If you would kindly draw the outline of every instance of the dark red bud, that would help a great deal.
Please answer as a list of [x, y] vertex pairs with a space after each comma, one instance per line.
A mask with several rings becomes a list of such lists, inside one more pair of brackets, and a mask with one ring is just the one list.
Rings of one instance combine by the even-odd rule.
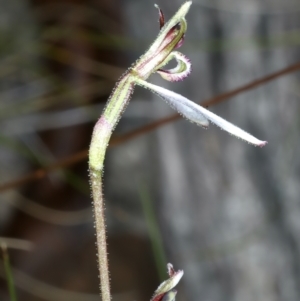
[[159, 14], [159, 19], [160, 29], [164, 26], [165, 22], [164, 15], [162, 11], [156, 3], [155, 6], [158, 10]]

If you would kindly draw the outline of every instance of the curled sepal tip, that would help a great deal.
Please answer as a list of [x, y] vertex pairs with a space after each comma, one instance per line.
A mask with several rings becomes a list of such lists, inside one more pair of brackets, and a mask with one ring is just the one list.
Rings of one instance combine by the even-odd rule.
[[167, 266], [167, 270], [169, 277], [172, 277], [176, 272], [172, 264], [170, 263], [168, 263]]
[[158, 287], [150, 301], [171, 301], [175, 300], [175, 298], [177, 291], [173, 289], [178, 283], [182, 277], [184, 273], [182, 270], [175, 271], [172, 264], [169, 263], [167, 266], [168, 270], [168, 273], [170, 278], [165, 281]]
[[167, 89], [149, 83], [144, 81], [138, 81], [138, 83], [151, 91], [159, 96], [167, 102], [170, 106], [174, 108], [182, 115], [191, 121], [196, 123], [204, 127], [207, 127], [210, 121], [229, 133], [256, 146], [260, 146], [261, 147], [267, 144], [267, 142], [260, 140], [243, 130], [222, 118], [201, 106], [193, 102], [181, 95]]
[[166, 70], [162, 69], [158, 69], [157, 71], [161, 76], [163, 78], [166, 80], [173, 82], [180, 81], [187, 77], [191, 72], [191, 65], [190, 61], [186, 56], [181, 53], [177, 51], [173, 51], [168, 57], [164, 64], [166, 64], [174, 58], [177, 62], [177, 66], [174, 68]]

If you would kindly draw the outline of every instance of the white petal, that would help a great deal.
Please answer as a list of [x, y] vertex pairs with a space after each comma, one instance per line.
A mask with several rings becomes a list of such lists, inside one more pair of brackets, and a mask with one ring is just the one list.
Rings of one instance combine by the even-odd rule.
[[263, 146], [267, 144], [267, 141], [263, 141], [258, 139], [240, 128], [222, 118], [208, 110], [200, 106], [202, 114], [209, 120], [213, 123], [220, 127], [222, 129], [233, 135], [250, 143], [254, 145], [262, 147]]
[[172, 91], [166, 89], [159, 86], [154, 85], [147, 82], [138, 80], [137, 84], [149, 89], [158, 95], [165, 100], [181, 114], [190, 120], [194, 122], [203, 126], [207, 127], [209, 120], [220, 127], [222, 129], [237, 137], [257, 146], [263, 146], [268, 143], [258, 139], [236, 126], [201, 106], [191, 101], [183, 96]]
[[154, 85], [142, 80], [137, 80], [137, 84], [141, 85], [142, 87], [147, 88], [152, 92], [156, 94], [164, 100], [173, 108], [178, 111], [178, 113], [185, 117], [191, 121], [207, 129], [209, 122], [203, 115], [199, 110], [199, 105], [176, 93], [166, 89], [159, 86]]

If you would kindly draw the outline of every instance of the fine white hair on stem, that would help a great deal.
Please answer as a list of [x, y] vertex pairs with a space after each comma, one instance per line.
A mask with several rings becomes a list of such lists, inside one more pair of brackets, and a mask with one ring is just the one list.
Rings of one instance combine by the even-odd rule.
[[156, 85], [147, 82], [139, 79], [136, 84], [148, 89], [159, 96], [175, 109], [182, 115], [191, 121], [196, 123], [204, 127], [207, 127], [210, 121], [229, 133], [256, 146], [263, 146], [267, 144], [267, 142], [258, 139], [236, 126], [215, 114], [201, 106], [195, 103], [183, 96], [174, 92]]

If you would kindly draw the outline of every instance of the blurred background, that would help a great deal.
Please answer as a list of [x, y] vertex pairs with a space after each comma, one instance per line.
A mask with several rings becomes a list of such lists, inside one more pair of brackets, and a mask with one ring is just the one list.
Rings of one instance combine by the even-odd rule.
[[[159, 283], [167, 278], [166, 263], [171, 261], [176, 269], [183, 269], [185, 274], [178, 288], [177, 300], [202, 301], [295, 301], [300, 299], [300, 118], [300, 75], [292, 68], [289, 73], [226, 100], [210, 109], [261, 139], [270, 142], [264, 149], [256, 148], [231, 136], [212, 125], [206, 131], [185, 120], [179, 120], [150, 131], [141, 128], [174, 113], [166, 104], [146, 90], [137, 87], [133, 98], [115, 132], [115, 141], [107, 153], [104, 178], [109, 256], [113, 298], [117, 301], [149, 300]], [[159, 31], [158, 14], [153, 1], [121, 0], [0, 0], [0, 243], [7, 246], [18, 301], [99, 301], [95, 240], [86, 154], [93, 128], [117, 79], [150, 45]], [[192, 60], [193, 73], [181, 83], [168, 83], [155, 74], [149, 81], [175, 91], [195, 101], [200, 102], [247, 84], [292, 65], [300, 62], [300, 15], [299, 2], [295, 0], [195, 0], [187, 16], [188, 26], [185, 42], [180, 50]], [[159, 4], [168, 20], [183, 2], [178, 0], [159, 0]], [[11, 300], [8, 292], [3, 259], [1, 255], [0, 270], [0, 301]], [[133, 131], [140, 134], [128, 136]]]

